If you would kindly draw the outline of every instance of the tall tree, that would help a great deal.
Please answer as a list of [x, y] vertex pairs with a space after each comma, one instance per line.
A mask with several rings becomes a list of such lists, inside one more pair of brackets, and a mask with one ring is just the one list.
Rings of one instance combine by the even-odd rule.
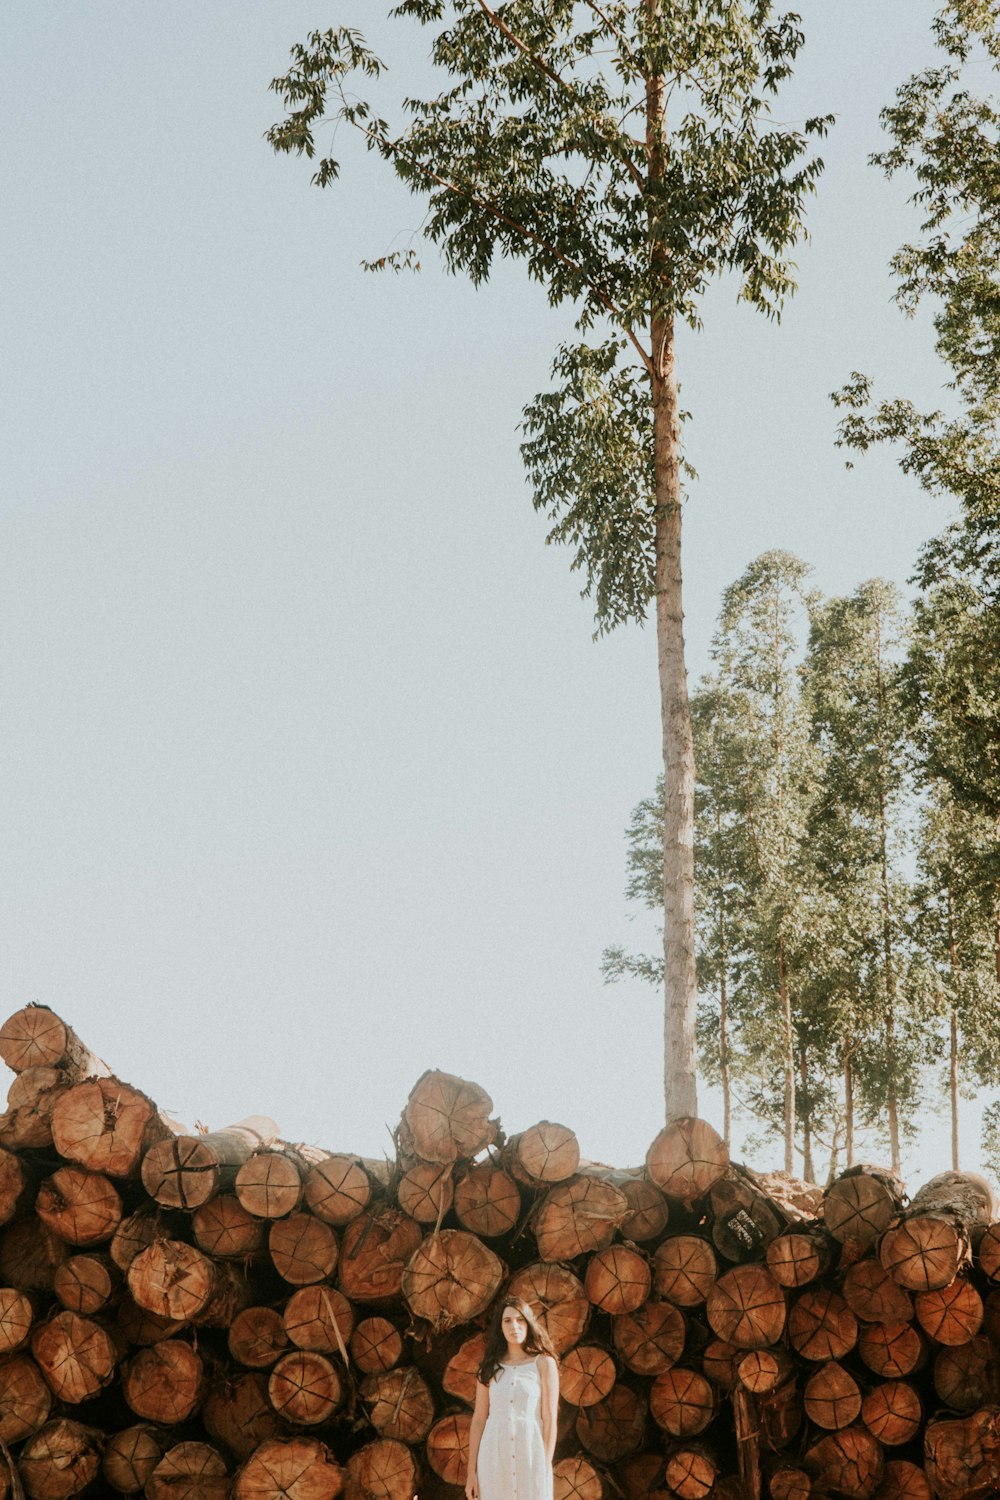
[[843, 1047], [848, 1159], [852, 1158], [857, 1083], [861, 1085], [869, 1124], [879, 1120], [884, 1106], [893, 1168], [900, 1170], [902, 1126], [919, 1096], [918, 1080], [922, 1016], [909, 981], [908, 917], [910, 893], [905, 875], [908, 753], [906, 703], [902, 685], [905, 627], [899, 593], [892, 584], [873, 579], [849, 597], [832, 599], [813, 609], [805, 679], [812, 737], [820, 752], [821, 773], [809, 820], [811, 857], [828, 910], [827, 942], [832, 938], [849, 975]]
[[[770, 123], [769, 110], [803, 42], [797, 16], [776, 14], [769, 0], [401, 0], [391, 14], [432, 28], [431, 58], [446, 78], [441, 94], [405, 102], [403, 123], [393, 126], [354, 91], [356, 77], [378, 79], [383, 67], [358, 32], [345, 27], [315, 32], [293, 49], [291, 69], [272, 84], [289, 112], [268, 134], [275, 150], [315, 155], [315, 131], [329, 117], [354, 126], [428, 208], [423, 233], [441, 248], [448, 268], [484, 283], [497, 254], [522, 260], [554, 304], [572, 304], [581, 341], [560, 348], [553, 365], [559, 386], [528, 404], [524, 456], [536, 503], [553, 520], [550, 539], [569, 543], [595, 602], [599, 631], [643, 617], [655, 599], [664, 778], [663, 854], [664, 1099], [668, 1116], [696, 1113], [693, 868], [694, 764], [682, 631], [682, 464], [677, 357], [678, 326], [698, 327], [701, 296], [715, 276], [733, 273], [744, 301], [774, 317], [793, 287], [788, 255], [801, 234], [804, 205], [822, 165], [806, 157], [807, 137], [823, 133], [829, 119], [811, 119], [798, 131]], [[314, 181], [324, 187], [339, 175], [336, 160], [320, 159]], [[398, 265], [408, 257], [386, 256], [374, 264]]]

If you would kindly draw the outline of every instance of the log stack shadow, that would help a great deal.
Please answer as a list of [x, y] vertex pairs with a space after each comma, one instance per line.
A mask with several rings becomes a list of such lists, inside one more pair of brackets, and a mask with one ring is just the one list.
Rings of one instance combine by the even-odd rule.
[[990, 1187], [975, 1177], [944, 1173], [908, 1199], [900, 1181], [880, 1167], [852, 1167], [826, 1190], [732, 1164], [717, 1133], [703, 1120], [677, 1120], [655, 1138], [642, 1169], [622, 1170], [583, 1161], [572, 1129], [546, 1120], [506, 1137], [483, 1088], [440, 1072], [424, 1073], [405, 1104], [389, 1162], [282, 1141], [275, 1122], [260, 1116], [212, 1133], [187, 1131], [109, 1069], [45, 1006], [27, 1006], [0, 1028], [0, 1055], [15, 1073], [0, 1131], [0, 1500], [67, 1500], [76, 1495], [142, 1495], [158, 1500], [460, 1500], [484, 1325], [497, 1298], [509, 1292], [534, 1304], [562, 1360], [555, 1500], [971, 1500], [1000, 1494], [1000, 1228]]

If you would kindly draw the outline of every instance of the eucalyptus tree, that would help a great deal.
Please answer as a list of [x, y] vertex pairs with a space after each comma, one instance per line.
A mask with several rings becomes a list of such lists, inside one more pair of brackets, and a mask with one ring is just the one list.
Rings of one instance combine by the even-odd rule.
[[787, 552], [771, 551], [756, 559], [725, 592], [712, 652], [719, 681], [737, 728], [734, 737], [740, 746], [739, 813], [744, 851], [746, 920], [753, 924], [752, 941], [747, 942], [741, 972], [745, 1044], [768, 1061], [766, 1081], [779, 1077], [786, 1171], [792, 1171], [795, 1142], [797, 1089], [800, 1076], [808, 1077], [808, 1058], [803, 1061], [805, 1038], [798, 1025], [809, 930], [809, 893], [804, 836], [815, 768], [807, 717], [799, 687], [802, 622], [811, 599], [807, 565]]
[[983, 814], [955, 800], [946, 782], [939, 779], [927, 787], [917, 835], [918, 878], [914, 889], [914, 930], [919, 960], [927, 975], [923, 988], [932, 994], [947, 1020], [947, 1074], [953, 1170], [960, 1170], [959, 1096], [964, 1089], [1000, 1086], [1000, 1061], [995, 1040], [1000, 1029], [1000, 972], [996, 942], [995, 886], [982, 880], [982, 852], [989, 842], [990, 824]]
[[855, 1109], [860, 1101], [870, 1124], [878, 1121], [884, 1107], [893, 1166], [899, 1171], [902, 1127], [919, 1097], [920, 1050], [929, 1028], [912, 983], [908, 923], [910, 892], [906, 875], [908, 796], [908, 711], [902, 680], [907, 626], [897, 589], [886, 581], [872, 580], [849, 596], [814, 605], [804, 677], [812, 738], [819, 751], [820, 776], [809, 814], [809, 839], [814, 871], [827, 908], [827, 943], [839, 954], [847, 980], [843, 1019], [843, 1057], [848, 1159], [853, 1159]]
[[1000, 557], [1000, 177], [997, 170], [997, 142], [1000, 126], [997, 74], [1000, 63], [1000, 9], [994, 0], [950, 0], [936, 16], [933, 28], [939, 61], [904, 82], [881, 118], [892, 143], [872, 160], [890, 177], [904, 171], [917, 179], [912, 201], [922, 214], [919, 237], [902, 247], [892, 261], [899, 305], [910, 316], [925, 303], [932, 308], [936, 351], [946, 368], [951, 392], [948, 411], [922, 412], [905, 397], [874, 401], [869, 377], [857, 374], [835, 398], [844, 410], [840, 441], [859, 451], [882, 441], [898, 446], [902, 468], [958, 509], [955, 518], [922, 551], [916, 576], [924, 595], [918, 602], [912, 677], [917, 703], [916, 735], [926, 774], [947, 784], [956, 803], [981, 812], [991, 826], [983, 853], [985, 876], [1000, 888]]
[[[665, 790], [662, 851], [665, 1099], [668, 1116], [696, 1112], [693, 869], [694, 763], [682, 633], [682, 461], [677, 346], [680, 326], [698, 327], [702, 296], [714, 277], [733, 276], [741, 299], [775, 317], [794, 286], [789, 254], [802, 233], [804, 205], [821, 169], [806, 139], [824, 132], [828, 118], [809, 119], [799, 131], [770, 121], [771, 106], [804, 41], [796, 16], [777, 14], [768, 0], [401, 0], [390, 15], [430, 28], [432, 61], [443, 76], [442, 91], [430, 99], [406, 98], [392, 123], [356, 88], [376, 85], [384, 66], [357, 31], [345, 26], [312, 33], [292, 51], [291, 68], [272, 83], [288, 112], [268, 133], [275, 150], [316, 156], [316, 133], [326, 121], [350, 125], [426, 205], [423, 234], [441, 249], [447, 268], [484, 283], [497, 256], [520, 260], [554, 305], [572, 305], [579, 338], [559, 348], [552, 366], [557, 385], [526, 406], [524, 457], [536, 507], [551, 519], [550, 540], [567, 543], [595, 603], [598, 632], [645, 616], [655, 600]], [[313, 181], [326, 187], [340, 172], [336, 159], [322, 157]], [[389, 255], [373, 264], [398, 267], [412, 257]]]

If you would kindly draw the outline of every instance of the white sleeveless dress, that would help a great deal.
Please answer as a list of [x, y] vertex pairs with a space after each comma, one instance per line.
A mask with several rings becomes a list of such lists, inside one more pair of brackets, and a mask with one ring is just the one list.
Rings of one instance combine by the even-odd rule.
[[489, 1412], [481, 1440], [477, 1466], [480, 1500], [552, 1500], [553, 1486], [552, 1469], [545, 1456], [541, 1422], [541, 1384], [536, 1358], [523, 1364], [502, 1364], [489, 1387]]

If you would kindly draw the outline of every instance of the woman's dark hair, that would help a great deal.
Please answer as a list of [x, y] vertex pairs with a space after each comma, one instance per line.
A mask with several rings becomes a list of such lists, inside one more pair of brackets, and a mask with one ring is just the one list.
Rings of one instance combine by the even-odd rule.
[[484, 1356], [478, 1372], [478, 1380], [488, 1386], [501, 1366], [507, 1351], [507, 1341], [502, 1329], [503, 1312], [508, 1308], [513, 1308], [527, 1323], [527, 1334], [522, 1347], [527, 1354], [547, 1354], [557, 1360], [556, 1354], [550, 1338], [539, 1322], [528, 1303], [514, 1296], [506, 1296], [495, 1308], [487, 1326]]

